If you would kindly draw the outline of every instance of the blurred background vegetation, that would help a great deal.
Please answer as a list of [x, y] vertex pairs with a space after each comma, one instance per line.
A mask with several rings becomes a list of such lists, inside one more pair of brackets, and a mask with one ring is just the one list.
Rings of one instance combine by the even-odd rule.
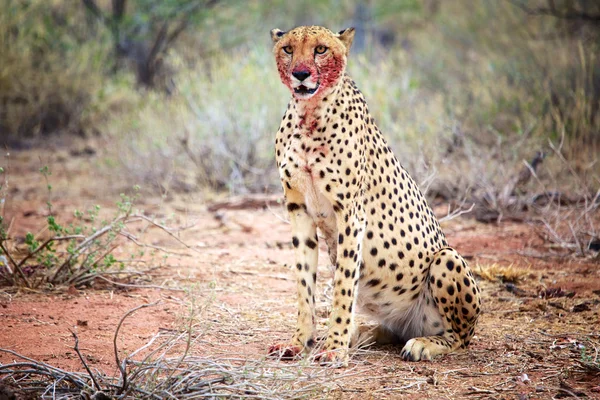
[[[76, 135], [97, 140], [103, 174], [117, 173], [128, 184], [142, 184], [146, 191], [189, 191], [199, 187], [234, 193], [279, 190], [273, 147], [274, 135], [290, 95], [279, 81], [271, 51], [270, 28], [288, 29], [301, 24], [324, 25], [336, 31], [349, 26], [357, 27], [357, 35], [347, 69], [365, 94], [372, 113], [403, 164], [432, 197], [456, 199], [475, 192], [496, 208], [504, 192], [547, 190], [547, 185], [592, 197], [598, 188], [600, 137], [600, 2], [592, 0], [361, 0], [272, 0], [0, 0], [0, 140], [10, 147], [45, 146], [57, 137]], [[524, 168], [535, 173], [535, 178], [509, 183]]]

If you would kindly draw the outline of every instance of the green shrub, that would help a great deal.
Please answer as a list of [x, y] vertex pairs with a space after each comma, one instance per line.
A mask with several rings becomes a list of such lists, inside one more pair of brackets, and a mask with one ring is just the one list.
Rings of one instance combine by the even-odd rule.
[[12, 0], [0, 0], [0, 133], [5, 137], [31, 137], [63, 131], [83, 133], [86, 129], [87, 106], [96, 100], [97, 93], [102, 84], [107, 52], [100, 36], [95, 40], [88, 40], [87, 27], [84, 13], [66, 3], [41, 0], [18, 1]]
[[230, 56], [219, 56], [195, 70], [188, 70], [180, 73], [177, 85], [180, 89], [179, 93], [169, 97], [154, 93], [146, 93], [136, 109], [120, 118], [113, 120], [107, 128], [120, 145], [119, 160], [134, 178], [152, 182], [159, 188], [179, 187], [198, 184], [215, 189], [242, 192], [276, 186], [279, 182], [275, 174], [273, 140], [288, 97], [286, 90], [277, 79], [272, 79], [274, 67], [269, 49], [250, 51], [242, 51]]
[[[122, 194], [113, 216], [105, 220], [100, 215], [100, 206], [96, 205], [85, 211], [75, 210], [70, 221], [55, 215], [50, 200], [47, 201], [48, 213], [46, 220], [47, 235], [40, 237], [30, 232], [26, 233], [22, 244], [11, 235], [4, 219], [4, 208], [0, 209], [0, 286], [14, 286], [32, 288], [50, 288], [58, 286], [79, 286], [87, 284], [104, 275], [122, 271], [125, 277], [132, 274], [124, 270], [126, 262], [132, 261], [141, 255], [132, 255], [132, 260], [117, 260], [114, 255], [126, 239], [132, 240], [139, 246], [145, 246], [126, 230], [129, 225], [144, 220], [151, 222], [147, 217], [135, 213], [134, 204], [138, 197], [139, 188], [135, 187], [133, 196]], [[45, 166], [39, 169], [44, 178], [49, 196], [53, 190], [49, 178], [52, 172]], [[2, 176], [4, 182], [0, 187], [2, 206], [6, 199], [6, 177]], [[0, 175], [4, 174], [4, 169], [0, 168]]]

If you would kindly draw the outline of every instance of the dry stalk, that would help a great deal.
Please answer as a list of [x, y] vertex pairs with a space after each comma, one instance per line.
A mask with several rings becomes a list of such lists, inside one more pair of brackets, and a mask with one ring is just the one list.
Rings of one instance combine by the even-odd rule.
[[[27, 288], [31, 288], [31, 283], [27, 278], [22, 269], [21, 269], [19, 264], [15, 262], [15, 261], [5, 247], [2, 240], [0, 240], [0, 250], [2, 250], [3, 254], [5, 254], [19, 275], [19, 276], [23, 281]], [[10, 273], [9, 277], [12, 281], [12, 277]], [[11, 283], [14, 283], [14, 279], [13, 282]]]
[[149, 307], [157, 305], [160, 301], [149, 304], [144, 304], [134, 308], [130, 310], [122, 317], [117, 326], [113, 340], [114, 351], [115, 359], [117, 366], [121, 374], [121, 385], [117, 393], [118, 396], [126, 390], [128, 385], [127, 378], [126, 365], [127, 357], [123, 360], [123, 364], [120, 362], [118, 353], [117, 340], [120, 329], [125, 319], [132, 314], [138, 310]]
[[465, 204], [466, 199], [463, 199], [460, 204], [457, 208], [453, 210], [451, 210], [450, 206], [448, 209], [447, 215], [439, 219], [440, 224], [441, 223], [452, 220], [456, 218], [465, 214], [468, 214], [472, 212], [476, 204], [472, 203], [471, 206], [467, 209], [462, 208]]
[[195, 252], [201, 254], [198, 250], [190, 246], [178, 237], [167, 227], [158, 223], [150, 218], [144, 215], [140, 214], [131, 214], [132, 219], [131, 221], [132, 223], [136, 217], [141, 220], [145, 220], [147, 222], [151, 225], [160, 229], [166, 233], [170, 236], [175, 240], [186, 248]]
[[91, 379], [96, 389], [101, 391], [102, 389], [95, 378], [94, 374], [91, 371], [86, 362], [79, 349], [79, 339], [76, 333], [72, 331], [71, 332], [72, 336], [73, 336], [75, 341], [74, 345], [74, 349], [87, 372]]
[[[52, 381], [46, 388], [58, 385], [62, 382], [71, 386], [62, 385], [61, 392], [73, 395], [65, 398], [79, 398], [81, 391], [91, 388], [87, 375], [75, 372], [70, 372], [33, 359], [29, 358], [11, 350], [0, 348], [0, 352], [6, 353], [25, 361], [26, 362], [15, 362], [4, 365], [0, 364], [0, 375], [6, 375], [14, 378], [19, 377], [20, 383], [27, 385], [33, 384], [37, 385], [42, 382], [33, 380], [33, 376], [41, 376]], [[40, 390], [45, 388], [41, 386]]]

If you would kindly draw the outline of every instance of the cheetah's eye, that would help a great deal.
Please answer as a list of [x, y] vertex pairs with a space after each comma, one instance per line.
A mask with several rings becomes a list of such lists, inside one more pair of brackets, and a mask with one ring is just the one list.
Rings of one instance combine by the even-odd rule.
[[318, 54], [323, 54], [327, 51], [327, 47], [323, 46], [324, 45], [320, 45], [315, 48], [315, 53]]
[[293, 50], [291, 46], [287, 45], [289, 46], [285, 46], [282, 48], [284, 52], [288, 54], [292, 54]]

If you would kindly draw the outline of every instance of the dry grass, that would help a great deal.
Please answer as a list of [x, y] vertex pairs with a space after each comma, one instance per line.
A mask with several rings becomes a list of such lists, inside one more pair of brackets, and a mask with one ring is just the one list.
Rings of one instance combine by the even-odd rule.
[[[190, 289], [181, 301], [182, 311], [177, 329], [159, 331], [144, 345], [127, 355], [118, 348], [120, 329], [126, 319], [130, 325], [145, 312], [151, 312], [156, 303], [134, 308], [125, 314], [115, 330], [114, 341], [115, 360], [121, 372], [116, 376], [109, 376], [87, 368], [88, 373], [72, 372], [26, 357], [7, 349], [0, 350], [16, 358], [14, 362], [0, 365], [0, 375], [4, 386], [42, 398], [80, 399], [101, 399], [99, 392], [113, 398], [187, 399], [198, 398], [313, 399], [338, 398], [378, 398], [403, 395], [434, 396], [449, 398], [471, 397], [498, 398], [533, 392], [539, 398], [550, 398], [555, 394], [584, 393], [576, 382], [585, 373], [596, 373], [598, 366], [598, 336], [570, 326], [563, 315], [554, 315], [555, 308], [544, 306], [549, 301], [539, 299], [528, 307], [498, 296], [504, 290], [496, 284], [485, 282], [483, 286], [486, 297], [486, 312], [473, 346], [467, 351], [430, 363], [408, 363], [399, 361], [397, 350], [385, 348], [354, 351], [348, 368], [342, 369], [327, 368], [313, 363], [310, 358], [292, 362], [282, 362], [259, 355], [238, 355], [224, 348], [220, 354], [214, 335], [219, 332], [235, 332], [236, 337], [258, 334], [259, 321], [245, 321], [253, 326], [250, 331], [241, 330], [235, 311], [216, 302], [210, 290]], [[75, 351], [85, 365], [86, 356], [78, 348], [77, 338], [75, 334]], [[565, 309], [582, 300], [566, 299]], [[507, 308], [515, 321], [507, 325]]]
[[[159, 302], [139, 306], [125, 313], [117, 326], [113, 339], [115, 359], [120, 373], [118, 377], [105, 375], [90, 369], [85, 360], [85, 355], [80, 352], [78, 336], [74, 333], [74, 349], [88, 373], [71, 372], [31, 359], [6, 348], [1, 351], [19, 359], [13, 363], [0, 365], [0, 375], [3, 383], [24, 392], [35, 393], [42, 398], [78, 399], [82, 397], [100, 399], [99, 392], [113, 398], [139, 397], [156, 399], [173, 398], [181, 399], [202, 398], [237, 398], [282, 399], [316, 398], [339, 387], [343, 382], [363, 374], [380, 366], [376, 364], [365, 367], [363, 363], [353, 359], [350, 367], [343, 370], [325, 368], [307, 359], [294, 362], [283, 362], [265, 357], [252, 358], [225, 356], [201, 356], [203, 346], [211, 324], [207, 324], [205, 312], [212, 302], [212, 296], [204, 297], [203, 303], [198, 303], [198, 292], [192, 288], [182, 306], [189, 311], [180, 317], [180, 329], [160, 331], [141, 347], [122, 358], [122, 353], [118, 348], [119, 331], [124, 321], [140, 309], [156, 306]], [[223, 319], [218, 325], [219, 330], [236, 330], [236, 321]], [[405, 389], [428, 382], [428, 378], [416, 380], [407, 379]], [[354, 352], [354, 356], [369, 354], [367, 349]]]
[[506, 266], [495, 263], [484, 266], [478, 263], [472, 267], [473, 272], [478, 276], [490, 282], [513, 283], [518, 283], [531, 274], [530, 270], [517, 267], [513, 264]]

